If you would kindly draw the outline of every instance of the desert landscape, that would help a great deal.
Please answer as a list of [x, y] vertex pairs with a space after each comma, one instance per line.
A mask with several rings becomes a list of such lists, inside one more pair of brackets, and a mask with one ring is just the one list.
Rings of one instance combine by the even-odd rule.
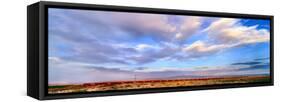
[[184, 87], [218, 85], [229, 85], [248, 83], [265, 83], [270, 82], [271, 67], [270, 48], [270, 20], [266, 19], [233, 18], [200, 16], [156, 14], [133, 13], [123, 12], [109, 12], [107, 11], [59, 9], [53, 8], [48, 11], [49, 20], [48, 36], [48, 93], [53, 94], [76, 93], [98, 92], [118, 90], [118, 91], [125, 90], [144, 89], [174, 87]]
[[230, 77], [210, 78], [204, 78], [184, 79], [163, 80], [148, 80], [128, 81], [121, 81], [107, 82], [87, 83], [75, 85], [50, 85], [48, 89], [48, 93], [51, 94], [71, 93], [92, 92], [103, 91], [116, 90], [120, 90], [141, 89], [155, 88], [174, 87], [194, 86], [215, 85], [230, 84], [245, 83], [264, 82], [268, 82], [270, 81], [270, 77], [265, 75], [262, 75], [258, 76], [238, 76]]

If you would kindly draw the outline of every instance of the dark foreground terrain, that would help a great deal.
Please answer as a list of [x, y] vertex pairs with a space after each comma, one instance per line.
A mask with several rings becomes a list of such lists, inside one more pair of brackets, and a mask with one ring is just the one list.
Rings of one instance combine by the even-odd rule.
[[269, 76], [240, 76], [238, 77], [232, 77], [212, 78], [207, 78], [187, 79], [166, 80], [151, 80], [131, 81], [125, 81], [109, 82], [89, 83], [82, 84], [78, 85], [55, 85], [49, 86], [48, 91], [49, 94], [71, 93], [84, 92], [106, 91], [111, 90], [119, 90], [140, 89], [155, 88], [172, 87], [193, 86], [215, 85], [228, 84], [246, 83], [263, 82], [269, 82], [270, 78]]

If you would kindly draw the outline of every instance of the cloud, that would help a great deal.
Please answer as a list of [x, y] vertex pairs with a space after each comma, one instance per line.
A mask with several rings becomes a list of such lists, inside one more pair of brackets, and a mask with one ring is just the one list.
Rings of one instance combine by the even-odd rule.
[[[69, 42], [70, 43], [64, 42], [64, 44], [68, 44], [72, 47], [73, 51], [71, 55], [63, 57], [66, 59], [77, 61], [87, 62], [96, 63], [115, 63], [126, 64], [130, 64], [123, 59], [121, 58], [122, 54], [126, 54], [138, 52], [135, 49], [126, 47], [115, 46], [111, 44], [103, 43], [97, 41], [91, 40], [91, 42], [85, 42], [73, 41], [73, 40]], [[67, 40], [71, 40], [69, 39], [64, 39]]]
[[[151, 35], [156, 40], [168, 40], [172, 37], [174, 32], [176, 31], [176, 27], [175, 27], [168, 23], [167, 18], [168, 17], [163, 15], [147, 14], [142, 14], [130, 13], [132, 14], [124, 13], [120, 13], [118, 14], [114, 14], [112, 15], [116, 21], [115, 21], [117, 25], [116, 27], [119, 27], [119, 29], [127, 31], [136, 36], [136, 37], [143, 36]], [[124, 23], [125, 22], [127, 23]]]
[[253, 59], [257, 61], [269, 60], [269, 57], [265, 57], [267, 58], [261, 58]]
[[269, 63], [264, 63], [262, 64], [252, 65], [246, 68], [238, 69], [241, 71], [254, 70], [259, 70], [262, 69], [260, 70], [264, 69], [269, 71], [269, 65], [270, 67]]
[[168, 40], [172, 37], [174, 32], [176, 31], [176, 27], [172, 25], [168, 22], [168, 17], [165, 15], [149, 14], [120, 12], [116, 13], [117, 12], [110, 12], [90, 11], [80, 11], [82, 10], [74, 12], [77, 17], [87, 19], [87, 22], [82, 22], [85, 23], [100, 22], [98, 23], [94, 23], [92, 24], [96, 24], [100, 27], [107, 30], [107, 32], [111, 32], [112, 33], [107, 33], [112, 37], [120, 37], [121, 35], [125, 35], [121, 37], [123, 37], [131, 39], [137, 39], [138, 37], [149, 36], [150, 36], [155, 40], [159, 41]]
[[143, 64], [147, 63], [154, 62], [157, 60], [163, 59], [172, 56], [170, 55], [174, 55], [175, 52], [176, 54], [178, 50], [176, 48], [164, 47], [163, 48], [151, 50], [142, 54], [137, 55], [135, 56], [131, 56], [127, 58], [132, 60], [137, 64]]
[[234, 63], [231, 65], [255, 65], [263, 63], [261, 62], [242, 62], [238, 63]]
[[179, 28], [180, 33], [179, 31], [175, 36], [176, 39], [179, 40], [185, 40], [197, 32], [202, 24], [202, 18], [198, 17], [186, 17], [183, 21], [182, 25]]
[[266, 58], [260, 58], [257, 60], [258, 59], [254, 59], [251, 61], [241, 62], [233, 63], [230, 65], [239, 66], [246, 66], [244, 67], [239, 69], [239, 71], [244, 71], [259, 70], [268, 70], [269, 72], [269, 66], [270, 68], [269, 62], [268, 64], [267, 60], [263, 60]]
[[205, 43], [199, 40], [200, 41], [197, 41], [188, 46], [187, 46], [184, 48], [183, 49], [184, 51], [189, 52], [195, 52], [202, 53], [211, 52], [215, 52], [219, 50], [220, 49], [226, 47], [223, 45], [208, 45]]
[[139, 51], [147, 51], [155, 49], [159, 49], [159, 47], [157, 46], [146, 44], [140, 44], [136, 45], [135, 49]]
[[239, 19], [223, 18], [222, 19], [218, 19], [218, 20], [213, 22], [209, 27], [204, 30], [205, 31], [207, 32], [209, 37], [213, 39], [217, 43], [233, 44], [234, 43], [241, 45], [243, 44], [247, 44], [263, 42], [268, 42], [269, 40], [269, 31], [264, 29], [257, 29], [257, 25], [253, 26], [244, 26], [238, 22], [240, 21]]
[[186, 58], [198, 58], [211, 55], [215, 54], [224, 50], [230, 48], [235, 45], [219, 44], [208, 44], [200, 40], [197, 41], [189, 45], [184, 45], [186, 46], [182, 48], [182, 51], [186, 53], [187, 54]]
[[244, 26], [238, 22], [241, 20], [237, 19], [225, 18], [220, 18], [222, 19], [218, 19], [210, 24], [206, 29], [202, 30], [202, 32], [207, 33], [209, 38], [207, 39], [209, 40], [198, 40], [188, 45], [187, 44], [182, 48], [182, 52], [183, 51], [189, 55], [184, 58], [198, 58], [207, 56], [211, 55], [236, 47], [243, 46], [241, 45], [254, 44], [264, 42], [268, 42], [269, 40], [269, 31], [268, 31], [264, 29], [257, 29], [257, 26]]
[[[70, 60], [97, 63], [107, 63], [130, 64], [130, 62], [137, 63], [148, 63], [156, 61], [159, 59], [171, 56], [181, 50], [166, 47], [172, 45], [178, 45], [172, 41], [175, 40], [183, 40], [187, 39], [196, 32], [197, 32], [201, 24], [199, 17], [194, 17], [188, 16], [175, 18], [183, 22], [179, 25], [174, 25], [167, 19], [171, 16], [165, 15], [150, 14], [130, 13], [123, 13], [107, 12], [80, 10], [73, 10], [51, 9], [50, 12], [50, 18], [49, 22], [50, 26], [49, 31], [51, 40], [49, 45], [52, 45], [50, 49], [54, 49], [51, 53], [55, 53], [62, 50], [61, 46], [55, 44], [64, 44], [64, 46], [69, 46], [65, 54], [70, 54], [64, 57]], [[129, 43], [146, 37], [150, 37], [153, 41], [158, 43], [157, 45], [153, 44], [141, 43], [135, 44]], [[57, 22], [63, 22], [61, 23], [55, 23]]]
[[[64, 17], [62, 18], [67, 18], [71, 20], [75, 20], [76, 24], [86, 24], [86, 25], [94, 27], [94, 29], [100, 31], [105, 32], [109, 32], [112, 37], [120, 37], [121, 35], [128, 36], [135, 38], [141, 37], [144, 36], [151, 36], [154, 40], [159, 41], [169, 41], [175, 38], [178, 40], [184, 40], [194, 34], [198, 31], [202, 23], [200, 22], [204, 19], [200, 17], [188, 16], [174, 16], [153, 14], [133, 13], [128, 13], [118, 12], [120, 13], [112, 12], [89, 11], [73, 10], [61, 10], [64, 12], [58, 12], [61, 13], [66, 13], [62, 15], [65, 15], [69, 17]], [[169, 17], [177, 19], [182, 22], [178, 25], [173, 25], [174, 22], [168, 21]], [[115, 36], [116, 32], [119, 32], [124, 34], [119, 35], [119, 34]], [[101, 34], [96, 34], [99, 35]]]
[[172, 17], [181, 21], [182, 21], [180, 25], [173, 25], [173, 22], [169, 22], [169, 20], [168, 20], [170, 16], [166, 15], [148, 14], [139, 14], [133, 13], [129, 14], [125, 13], [121, 13], [117, 14], [112, 14], [112, 16], [110, 16], [117, 20], [116, 21], [112, 21], [117, 24], [118, 28], [123, 30], [125, 31], [132, 32], [129, 34], [132, 34], [137, 37], [150, 35], [154, 40], [167, 42], [171, 41], [175, 39], [179, 41], [185, 40], [189, 38], [190, 36], [195, 34], [199, 29], [202, 23], [201, 22], [203, 18], [199, 17], [189, 16]]

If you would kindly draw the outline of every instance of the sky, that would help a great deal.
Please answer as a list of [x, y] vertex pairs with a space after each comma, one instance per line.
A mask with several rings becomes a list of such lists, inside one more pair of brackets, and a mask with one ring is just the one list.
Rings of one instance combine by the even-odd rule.
[[49, 84], [78, 84], [92, 82], [102, 82], [113, 81], [136, 80], [169, 79], [187, 78], [210, 77], [262, 75], [269, 74], [269, 61], [270, 53], [269, 49], [270, 31], [270, 20], [239, 18], [230, 18], [212, 17], [157, 14], [139, 13], [118, 12], [70, 9], [49, 8], [48, 12], [49, 54], [48, 61], [49, 69], [48, 78]]

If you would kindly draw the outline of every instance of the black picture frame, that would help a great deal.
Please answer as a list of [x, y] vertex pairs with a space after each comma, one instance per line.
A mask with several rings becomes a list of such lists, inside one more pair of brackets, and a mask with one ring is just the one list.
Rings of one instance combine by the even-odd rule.
[[[35, 98], [41, 100], [53, 99], [70, 98], [92, 97], [99, 96], [119, 95], [138, 94], [149, 93], [170, 92], [181, 91], [200, 90], [213, 89], [234, 88], [243, 87], [266, 86], [270, 86], [274, 84], [273, 77], [273, 66], [274, 68], [273, 59], [274, 61], [273, 54], [273, 15], [260, 15], [248, 14], [226, 13], [216, 12], [194, 11], [183, 10], [165, 9], [148, 8], [136, 7], [127, 7], [121, 6], [101, 5], [85, 4], [73, 3], [51, 2], [41, 1], [30, 5], [27, 8], [27, 27], [27, 56], [28, 60], [27, 67], [27, 95]], [[91, 10], [114, 11], [142, 13], [164, 14], [181, 15], [205, 16], [212, 17], [240, 18], [263, 19], [270, 20], [270, 76], [271, 80], [267, 83], [254, 83], [223, 85], [200, 86], [184, 87], [168, 88], [146, 89], [129, 90], [119, 91], [94, 92], [74, 94], [63, 94], [51, 95], [47, 93], [48, 83], [48, 22], [48, 8], [55, 8], [76, 9]]]

